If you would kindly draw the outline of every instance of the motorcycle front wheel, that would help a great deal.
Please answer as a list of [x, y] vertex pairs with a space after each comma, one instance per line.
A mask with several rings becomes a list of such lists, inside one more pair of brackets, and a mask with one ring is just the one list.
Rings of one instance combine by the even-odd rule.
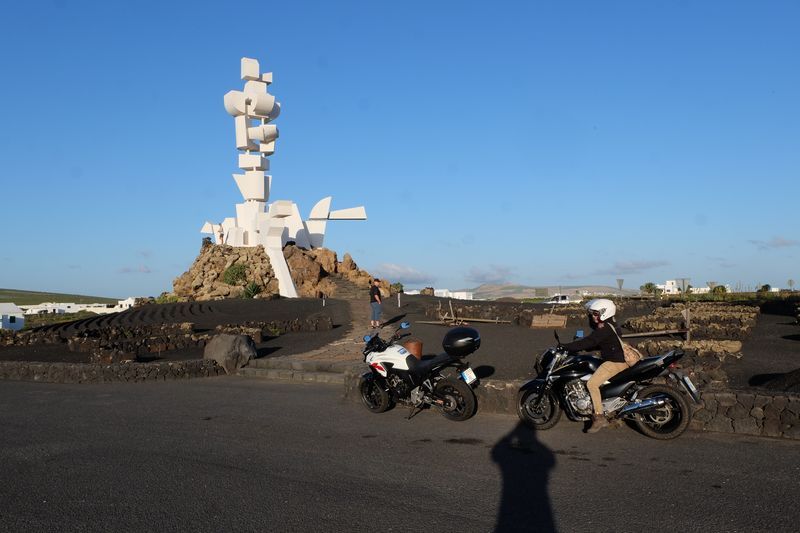
[[542, 430], [550, 429], [559, 421], [561, 414], [561, 409], [557, 399], [554, 394], [550, 392], [540, 399], [540, 395], [537, 391], [531, 390], [521, 391], [518, 396], [517, 409], [519, 418], [527, 425], [533, 429]]
[[661, 440], [667, 440], [675, 438], [682, 434], [688, 427], [691, 416], [689, 404], [683, 394], [674, 388], [663, 385], [651, 385], [643, 389], [637, 394], [637, 398], [642, 400], [654, 397], [663, 397], [667, 401], [664, 405], [645, 412], [635, 414], [633, 420], [638, 430], [647, 436]]
[[441, 407], [443, 416], [451, 420], [458, 421], [463, 421], [468, 419], [473, 416], [476, 410], [476, 399], [471, 387], [461, 380], [455, 379], [442, 379], [436, 383], [433, 391], [435, 398], [442, 401]]
[[376, 379], [362, 379], [359, 388], [361, 399], [366, 408], [372, 412], [377, 413], [382, 413], [389, 409], [390, 405], [390, 399], [389, 394]]

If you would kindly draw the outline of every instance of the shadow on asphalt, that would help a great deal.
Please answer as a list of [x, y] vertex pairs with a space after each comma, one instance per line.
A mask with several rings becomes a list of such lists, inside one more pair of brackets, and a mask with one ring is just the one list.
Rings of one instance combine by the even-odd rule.
[[758, 374], [753, 376], [747, 381], [750, 386], [758, 387], [762, 386], [774, 380], [785, 376], [785, 373], [766, 373], [764, 374]]
[[548, 491], [549, 472], [555, 466], [555, 455], [545, 446], [539, 442], [535, 432], [520, 422], [492, 448], [492, 459], [498, 466], [502, 475], [502, 494], [495, 529], [496, 533], [525, 531], [550, 532], [556, 531]]
[[791, 335], [782, 336], [781, 339], [796, 341], [800, 341], [800, 334], [793, 334]]
[[256, 354], [257, 352], [256, 358], [258, 359], [262, 358], [267, 357], [273, 353], [281, 349], [281, 346], [266, 346], [268, 347], [257, 348]]
[[488, 365], [480, 365], [473, 369], [478, 379], [485, 379], [491, 377], [495, 372], [495, 367]]
[[381, 328], [382, 327], [395, 324], [399, 322], [407, 316], [406, 314], [402, 314], [393, 317], [385, 321], [381, 324]]

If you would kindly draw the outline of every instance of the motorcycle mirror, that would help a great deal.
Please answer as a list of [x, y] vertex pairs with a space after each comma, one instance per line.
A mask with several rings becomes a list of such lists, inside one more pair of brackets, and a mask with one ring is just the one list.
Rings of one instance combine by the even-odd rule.
[[584, 336], [584, 331], [582, 330], [577, 330], [574, 337], [576, 339], [582, 339]]
[[371, 340], [371, 336], [370, 335], [366, 335], [363, 337], [363, 341], [365, 342], [369, 342]]
[[553, 330], [555, 339], [559, 345], [561, 344], [559, 336], [556, 330]]
[[406, 322], [402, 322], [400, 325], [400, 328], [403, 329], [409, 329], [410, 327], [410, 323]]

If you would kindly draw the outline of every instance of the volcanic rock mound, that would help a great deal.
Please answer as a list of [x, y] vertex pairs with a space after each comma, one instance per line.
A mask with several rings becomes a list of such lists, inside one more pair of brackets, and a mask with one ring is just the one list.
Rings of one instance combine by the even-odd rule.
[[[174, 280], [173, 291], [178, 298], [200, 301], [239, 297], [245, 294], [246, 288], [254, 284], [260, 292], [254, 296], [260, 298], [270, 298], [279, 295], [278, 281], [263, 246], [239, 247], [204, 244], [198, 256], [189, 270]], [[371, 275], [358, 267], [349, 254], [345, 254], [342, 262], [338, 261], [336, 253], [324, 248], [308, 250], [289, 244], [283, 250], [299, 297], [339, 297], [352, 296], [354, 291], [366, 291], [372, 279]], [[244, 274], [235, 280], [225, 279], [227, 270], [237, 265], [244, 267]], [[390, 283], [384, 280], [380, 283], [383, 295], [390, 295]]]

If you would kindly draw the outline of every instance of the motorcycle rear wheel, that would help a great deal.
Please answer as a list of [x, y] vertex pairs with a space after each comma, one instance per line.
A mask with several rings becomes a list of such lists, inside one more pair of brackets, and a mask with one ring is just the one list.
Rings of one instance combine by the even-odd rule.
[[391, 404], [389, 394], [375, 379], [362, 379], [359, 388], [361, 399], [366, 408], [372, 412], [377, 413], [382, 413], [389, 409]]
[[546, 430], [552, 428], [559, 421], [561, 414], [561, 409], [557, 399], [551, 391], [536, 405], [540, 395], [535, 391], [531, 390], [526, 391], [521, 391], [518, 396], [517, 407], [518, 416], [525, 424], [534, 429], [539, 430]]
[[637, 399], [644, 399], [655, 396], [664, 396], [668, 400], [665, 405], [643, 413], [636, 413], [633, 418], [634, 423], [639, 431], [649, 437], [660, 440], [668, 440], [680, 436], [688, 427], [691, 417], [690, 407], [684, 395], [679, 391], [669, 386], [663, 385], [651, 385], [641, 390], [637, 395]]
[[447, 418], [454, 421], [463, 421], [468, 419], [473, 416], [476, 410], [476, 399], [474, 393], [469, 385], [462, 381], [457, 379], [442, 379], [435, 384], [434, 391], [434, 396], [444, 402], [442, 409], [442, 415]]

